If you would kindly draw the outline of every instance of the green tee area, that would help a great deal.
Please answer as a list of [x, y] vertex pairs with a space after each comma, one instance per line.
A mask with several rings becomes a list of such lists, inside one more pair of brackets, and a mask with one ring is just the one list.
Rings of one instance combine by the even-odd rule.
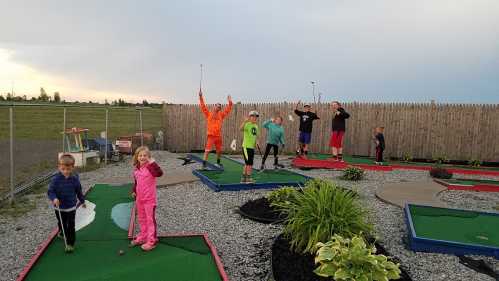
[[[91, 281], [106, 280], [112, 281], [141, 280], [169, 280], [173, 281], [182, 280], [221, 280], [214, 258], [203, 236], [173, 237], [162, 237], [154, 251], [144, 252], [139, 247], [129, 248], [128, 232], [115, 224], [111, 216], [113, 206], [130, 202], [129, 193], [131, 186], [95, 185], [85, 198], [95, 204], [95, 220], [90, 224], [77, 232], [75, 252], [71, 254], [64, 253], [64, 240], [55, 237], [23, 280], [51, 281], [56, 280]], [[120, 208], [124, 212], [130, 213], [130, 209]], [[124, 255], [119, 255], [120, 250], [124, 251]]]
[[436, 208], [425, 206], [416, 206], [410, 205], [410, 213], [417, 238], [423, 238], [484, 246], [499, 247], [499, 215], [471, 211], [440, 208]]
[[440, 179], [443, 181], [449, 184], [460, 185], [467, 185], [471, 186], [480, 185], [495, 185], [499, 186], [499, 181], [492, 180], [488, 180], [468, 179], [461, 179], [455, 178], [457, 179]]
[[[243, 168], [243, 164], [237, 161], [225, 157], [221, 157], [221, 162], [224, 168], [224, 171], [210, 170], [199, 170], [198, 172], [205, 176], [216, 183], [221, 185], [226, 184], [236, 184], [240, 183]], [[251, 177], [254, 179], [256, 184], [263, 183], [292, 183], [296, 182], [300, 183], [304, 183], [308, 178], [297, 173], [282, 169], [277, 170], [271, 169], [260, 171], [254, 170]], [[210, 153], [208, 160], [211, 164], [216, 164], [216, 156]], [[273, 161], [271, 156], [267, 161], [268, 161], [267, 165]], [[196, 157], [202, 158], [203, 154], [195, 154]], [[260, 163], [254, 163], [259, 166]]]

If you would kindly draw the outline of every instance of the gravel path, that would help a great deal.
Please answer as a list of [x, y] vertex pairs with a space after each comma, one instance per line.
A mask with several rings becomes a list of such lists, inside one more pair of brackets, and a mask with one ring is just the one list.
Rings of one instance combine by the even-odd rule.
[[[250, 199], [255, 199], [265, 194], [266, 190], [238, 192], [213, 192], [201, 183], [197, 182], [158, 189], [157, 218], [160, 233], [197, 232], [206, 232], [217, 248], [230, 280], [253, 281], [262, 281], [269, 271], [270, 249], [273, 237], [281, 231], [281, 226], [266, 225], [243, 219], [233, 212], [235, 208]], [[342, 181], [337, 179], [341, 172], [320, 170], [300, 171], [312, 177], [320, 177], [333, 179], [345, 186], [359, 191], [366, 206], [372, 210], [372, 219], [376, 226], [379, 237], [391, 253], [399, 258], [416, 281], [441, 280], [470, 280], [494, 280], [486, 275], [479, 274], [460, 264], [457, 257], [439, 254], [415, 253], [404, 248], [407, 232], [402, 209], [382, 202], [374, 198], [375, 190], [385, 182], [396, 182], [430, 180], [426, 172], [415, 171], [367, 172], [366, 179], [356, 183]], [[55, 225], [55, 218], [47, 203], [44, 194], [27, 196], [38, 206], [27, 214], [19, 218], [0, 217], [0, 280], [13, 280], [26, 264], [35, 251], [36, 247], [45, 239]], [[442, 199], [452, 207], [491, 211], [499, 200], [498, 193], [452, 192], [443, 192]], [[121, 163], [80, 175], [85, 188], [106, 178], [129, 176], [131, 168], [129, 163]], [[184, 161], [176, 159], [177, 155], [166, 152], [155, 152], [154, 156], [167, 173], [176, 170], [189, 170], [192, 166], [179, 166]], [[499, 263], [496, 259], [486, 258], [493, 263], [499, 271]]]

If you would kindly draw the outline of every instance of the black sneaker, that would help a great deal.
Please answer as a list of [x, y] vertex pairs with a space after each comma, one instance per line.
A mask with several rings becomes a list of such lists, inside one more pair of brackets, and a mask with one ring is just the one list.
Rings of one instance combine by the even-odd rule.
[[263, 163], [260, 168], [260, 172], [261, 171], [265, 170], [265, 166]]
[[218, 167], [223, 170], [224, 168], [224, 167], [221, 163], [217, 163]]
[[207, 169], [207, 161], [203, 160], [202, 165], [202, 169], [205, 170]]

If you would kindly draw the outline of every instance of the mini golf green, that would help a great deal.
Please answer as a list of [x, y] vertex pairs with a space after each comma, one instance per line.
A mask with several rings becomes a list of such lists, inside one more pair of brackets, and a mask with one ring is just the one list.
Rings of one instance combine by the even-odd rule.
[[[344, 155], [343, 158], [344, 161], [350, 164], [365, 164], [374, 165], [375, 160], [374, 158], [364, 157], [354, 157], [352, 156]], [[309, 154], [308, 157], [310, 159], [322, 160], [326, 160], [332, 157], [332, 155], [328, 154]], [[383, 165], [388, 165], [387, 162], [384, 162]]]
[[499, 214], [495, 214], [454, 209], [440, 208], [425, 206], [408, 205], [415, 233], [418, 238], [424, 238], [428, 239], [455, 242], [466, 244], [495, 247], [499, 247]]
[[[162, 237], [156, 248], [150, 252], [143, 252], [140, 247], [128, 248], [129, 241], [127, 237], [127, 231], [117, 226], [111, 217], [112, 206], [130, 202], [129, 193], [131, 186], [95, 185], [87, 195], [87, 199], [96, 204], [95, 212], [96, 212], [95, 220], [90, 224], [76, 233], [76, 248], [73, 254], [64, 254], [64, 243], [62, 239], [54, 238], [28, 273], [24, 280], [44, 280], [48, 281], [59, 280], [86, 281], [114, 280], [118, 281], [129, 280], [169, 280], [173, 281], [184, 280], [222, 280], [215, 261], [209, 247], [205, 242], [203, 236], [192, 236]], [[120, 250], [126, 251], [124, 255], [118, 255]], [[130, 214], [130, 210], [122, 207], [120, 209], [126, 211]]]
[[[221, 161], [224, 168], [224, 171], [208, 170], [199, 170], [199, 172], [217, 184], [236, 184], [240, 183], [242, 172], [243, 164], [233, 160], [223, 157], [222, 156]], [[308, 178], [302, 175], [287, 170], [281, 169], [279, 170], [269, 169], [262, 172], [255, 170], [253, 170], [252, 176], [256, 183], [278, 183], [305, 182]], [[208, 160], [209, 162], [215, 164], [216, 162], [216, 156], [210, 153]], [[271, 164], [274, 159], [270, 158], [267, 163], [267, 165]], [[196, 156], [202, 158], [202, 154], [196, 154]], [[254, 163], [259, 165], [260, 163]]]
[[477, 185], [498, 185], [499, 187], [499, 181], [492, 180], [488, 180], [468, 179], [461, 179], [457, 178], [455, 179], [440, 179], [443, 181], [449, 184], [458, 185], [468, 185], [472, 186]]

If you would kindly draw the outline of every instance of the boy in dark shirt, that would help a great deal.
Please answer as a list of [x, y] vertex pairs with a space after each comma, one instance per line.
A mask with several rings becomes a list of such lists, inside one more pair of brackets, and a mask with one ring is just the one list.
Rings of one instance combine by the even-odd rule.
[[59, 171], [50, 182], [47, 194], [56, 209], [55, 211], [58, 223], [59, 232], [58, 236], [61, 237], [64, 235], [66, 240], [66, 246], [65, 251], [69, 253], [73, 252], [76, 238], [75, 231], [75, 219], [78, 200], [83, 208], [85, 208], [85, 201], [78, 175], [72, 173], [74, 168], [75, 160], [73, 156], [69, 154], [64, 154], [59, 159], [59, 163], [58, 167]]
[[304, 104], [304, 111], [297, 110], [301, 102], [300, 100], [296, 105], [294, 113], [300, 117], [299, 136], [298, 143], [299, 141], [299, 147], [297, 151], [297, 155], [301, 157], [308, 154], [308, 145], [311, 141], [311, 136], [313, 125], [313, 121], [320, 119], [315, 113], [311, 111], [311, 106], [307, 103]]
[[332, 125], [332, 132], [330, 142], [330, 146], [332, 150], [332, 161], [343, 161], [342, 154], [342, 149], [343, 139], [346, 128], [346, 124], [345, 120], [351, 116], [344, 109], [338, 101], [333, 101], [331, 107], [333, 112]]
[[383, 165], [383, 152], [385, 149], [385, 141], [383, 133], [384, 129], [384, 127], [376, 127], [375, 131], [375, 135], [374, 137], [376, 145], [376, 157], [375, 164], [378, 165]]

